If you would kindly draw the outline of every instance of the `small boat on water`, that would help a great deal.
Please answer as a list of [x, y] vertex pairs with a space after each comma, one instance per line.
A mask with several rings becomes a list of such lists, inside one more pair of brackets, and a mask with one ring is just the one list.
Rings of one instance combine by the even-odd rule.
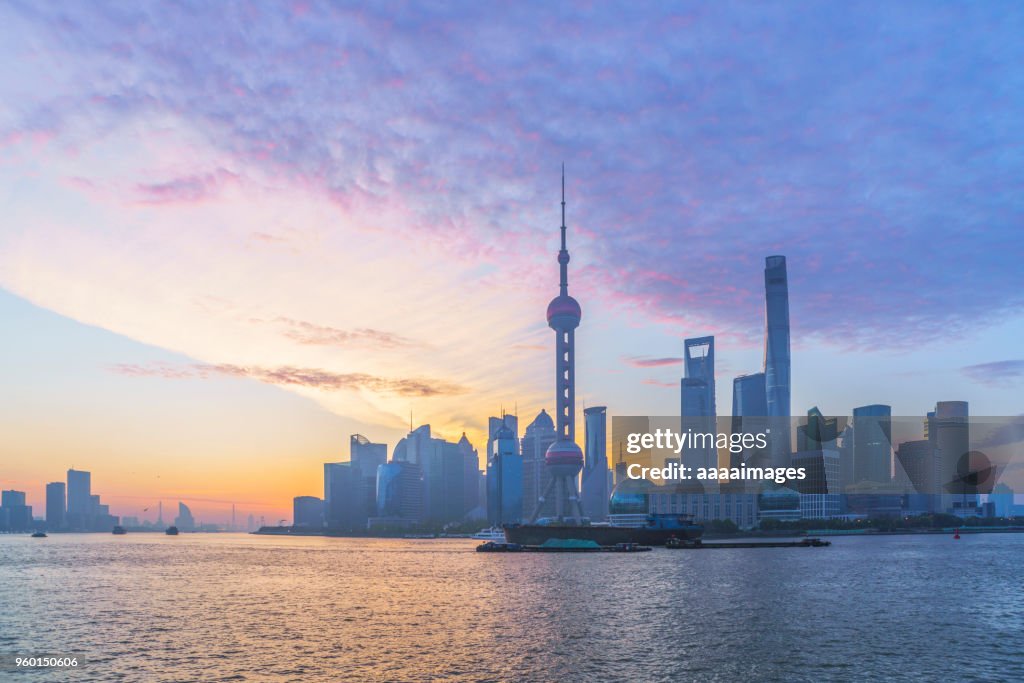
[[128, 533], [123, 526], [118, 525], [113, 528], [112, 533], [114, 535], [125, 535]]
[[505, 542], [506, 538], [504, 530], [497, 527], [491, 527], [481, 530], [471, 536], [471, 539], [488, 541]]
[[177, 527], [172, 525], [165, 530], [165, 534], [170, 536], [174, 536], [179, 535], [179, 531]]
[[37, 531], [32, 534], [31, 535], [32, 538], [46, 538], [48, 537], [46, 533], [42, 531]]

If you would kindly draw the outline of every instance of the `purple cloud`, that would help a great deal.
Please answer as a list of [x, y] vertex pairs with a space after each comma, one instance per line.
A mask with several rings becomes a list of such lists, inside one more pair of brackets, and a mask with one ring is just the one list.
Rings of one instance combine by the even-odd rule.
[[[193, 5], [186, 11], [165, 4], [19, 4], [2, 9], [2, 25], [26, 27], [36, 38], [24, 45], [55, 52], [71, 71], [65, 89], [40, 87], [15, 102], [0, 140], [33, 135], [76, 136], [84, 116], [101, 128], [122, 117], [153, 113], [180, 116], [239, 167], [254, 166], [327, 197], [343, 208], [401, 202], [411, 214], [400, 243], [438, 239], [462, 257], [505, 265], [523, 283], [549, 264], [556, 220], [557, 163], [567, 160], [577, 288], [582, 297], [603, 297], [664, 321], [760, 340], [764, 255], [788, 255], [793, 333], [851, 345], [902, 346], [984, 324], [1024, 310], [1020, 278], [1024, 117], [1024, 6], [1010, 3], [820, 3], [794, 11], [787, 3], [694, 5], [494, 6], [477, 4], [348, 7], [311, 1], [300, 11], [271, 3]], [[197, 201], [217, 190], [218, 179], [200, 175], [138, 185], [145, 201]]]
[[200, 175], [193, 175], [176, 178], [163, 182], [146, 184], [142, 183], [135, 185], [142, 203], [158, 204], [169, 203], [194, 203], [217, 195], [225, 185], [238, 179], [237, 175], [220, 168], [217, 172]]
[[633, 367], [644, 368], [678, 365], [682, 363], [682, 358], [678, 357], [646, 358], [636, 357], [623, 357], [621, 361]]
[[961, 373], [973, 381], [982, 384], [990, 386], [1004, 386], [1018, 383], [1024, 376], [1024, 359], [1012, 359], [961, 367]]

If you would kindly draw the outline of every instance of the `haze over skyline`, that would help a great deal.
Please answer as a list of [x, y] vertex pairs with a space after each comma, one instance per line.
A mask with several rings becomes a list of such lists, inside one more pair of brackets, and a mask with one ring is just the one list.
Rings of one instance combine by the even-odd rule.
[[0, 314], [8, 323], [0, 341], [1, 488], [27, 490], [32, 505], [72, 465], [88, 470], [116, 514], [135, 515], [157, 498], [194, 501], [197, 517], [229, 514], [230, 504], [271, 517], [295, 495], [320, 493], [321, 463], [346, 459], [350, 432], [394, 445], [412, 417], [453, 440], [464, 430], [482, 451], [487, 416], [516, 407], [524, 420], [553, 407], [551, 342], [543, 311], [557, 281], [559, 164], [565, 160], [573, 285], [585, 313], [577, 335], [579, 399], [618, 415], [677, 413], [683, 337], [716, 335], [719, 406], [730, 405], [732, 376], [760, 370], [763, 338], [763, 257], [777, 253], [788, 256], [793, 346], [793, 410], [845, 414], [856, 404], [887, 403], [896, 415], [922, 415], [938, 400], [967, 400], [974, 415], [1022, 413], [1024, 297], [1020, 274], [1024, 121], [1024, 9], [1014, 3], [813, 5], [796, 14], [783, 5], [491, 7], [349, 9], [316, 3], [167, 6], [70, 5], [47, 7], [17, 2], [0, 7], [0, 53], [13, 68], [0, 77]]

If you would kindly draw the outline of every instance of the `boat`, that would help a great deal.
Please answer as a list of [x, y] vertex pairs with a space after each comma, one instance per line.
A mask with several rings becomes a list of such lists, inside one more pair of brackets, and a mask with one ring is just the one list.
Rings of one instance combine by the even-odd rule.
[[523, 552], [523, 547], [517, 544], [512, 544], [501, 542], [487, 541], [476, 548], [476, 552]]
[[514, 543], [503, 543], [488, 541], [475, 548], [477, 552], [494, 553], [526, 552], [549, 553], [606, 553], [610, 552], [621, 553], [645, 552], [653, 550], [652, 546], [644, 546], [634, 543], [619, 543], [609, 546], [599, 544], [592, 540], [564, 539], [548, 539], [544, 544], [527, 546]]
[[46, 533], [42, 531], [37, 531], [32, 534], [31, 535], [32, 538], [44, 538], [48, 537]]
[[477, 532], [470, 537], [475, 540], [493, 541], [500, 542], [505, 542], [506, 538], [504, 530], [497, 527], [488, 527]]
[[165, 530], [165, 534], [171, 536], [175, 536], [179, 534], [179, 531], [177, 527], [172, 525]]
[[684, 542], [695, 542], [703, 536], [704, 526], [694, 523], [690, 515], [672, 514], [648, 514], [638, 526], [599, 525], [595, 524], [565, 524], [554, 522], [547, 524], [512, 524], [504, 527], [506, 539], [509, 543], [540, 546], [550, 539], [594, 541], [601, 546], [613, 546], [623, 543], [630, 543], [648, 546], [664, 546], [671, 538]]
[[125, 535], [128, 533], [123, 526], [117, 525], [113, 528], [112, 533], [114, 535]]

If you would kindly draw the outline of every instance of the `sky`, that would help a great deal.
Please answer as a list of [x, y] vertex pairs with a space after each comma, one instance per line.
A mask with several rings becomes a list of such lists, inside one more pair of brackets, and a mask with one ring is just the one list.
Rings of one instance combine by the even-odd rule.
[[762, 369], [764, 256], [785, 254], [789, 268], [793, 350], [793, 410], [847, 414], [858, 404], [889, 403], [895, 415], [921, 416], [939, 400], [969, 400], [973, 415], [1020, 415], [1024, 370], [1024, 231], [1024, 8], [1017, 3], [518, 3], [504, 7], [483, 3], [12, 3], [0, 8], [0, 190], [0, 434], [0, 487], [23, 490], [41, 511], [44, 485], [72, 466], [93, 471], [93, 486], [118, 514], [139, 514], [156, 500], [189, 502], [200, 519], [223, 521], [234, 501], [240, 513], [285, 517], [293, 495], [322, 495], [322, 462], [347, 459], [350, 433], [393, 444], [414, 421], [452, 440], [465, 431], [482, 450], [487, 416], [516, 410], [524, 424], [553, 403], [553, 340], [542, 313], [556, 289], [561, 164], [565, 163], [571, 292], [584, 308], [577, 340], [577, 405], [608, 405], [610, 415], [677, 413], [683, 338], [715, 334], [720, 415], [730, 410], [732, 377]]

